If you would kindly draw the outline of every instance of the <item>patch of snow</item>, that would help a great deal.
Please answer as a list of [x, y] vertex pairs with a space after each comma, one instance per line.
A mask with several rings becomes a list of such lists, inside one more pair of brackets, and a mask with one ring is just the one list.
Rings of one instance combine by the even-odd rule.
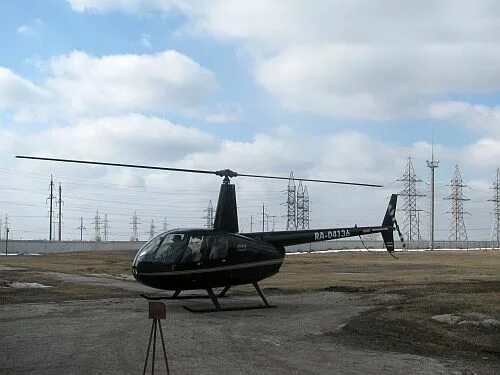
[[472, 326], [483, 327], [487, 328], [500, 327], [500, 322], [496, 319], [492, 317], [485, 314], [471, 312], [473, 313], [459, 314], [445, 314], [433, 316], [432, 319], [439, 322], [444, 323], [451, 325], [464, 326]]
[[39, 283], [17, 282], [14, 282], [6, 280], [0, 280], [0, 288], [10, 288], [14, 289], [29, 288], [50, 288], [51, 286], [44, 285]]

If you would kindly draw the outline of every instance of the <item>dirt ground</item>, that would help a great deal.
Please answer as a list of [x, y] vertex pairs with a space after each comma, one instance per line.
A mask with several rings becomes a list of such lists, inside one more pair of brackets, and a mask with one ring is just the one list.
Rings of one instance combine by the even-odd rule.
[[[342, 253], [289, 255], [278, 275], [261, 283], [271, 302], [280, 306], [275, 309], [199, 315], [187, 313], [176, 300], [167, 302], [172, 311], [167, 324], [176, 340], [172, 340], [173, 373], [342, 373], [495, 374], [500, 372], [500, 327], [448, 325], [431, 319], [434, 315], [475, 313], [500, 320], [500, 253], [495, 251], [400, 252], [398, 260], [380, 253]], [[0, 361], [0, 373], [59, 373], [70, 357], [76, 364], [69, 373], [138, 373], [144, 361], [148, 327], [145, 301], [136, 298], [138, 292], [148, 289], [130, 280], [129, 270], [133, 252], [88, 253], [0, 257], [0, 281], [41, 283], [52, 287], [24, 289], [0, 288], [0, 347], [9, 348]], [[254, 291], [244, 287], [233, 290], [231, 300], [249, 299], [255, 302]], [[44, 369], [32, 370], [50, 354], [50, 359]], [[83, 350], [77, 348], [79, 341], [71, 338], [72, 331], [82, 340]], [[101, 365], [90, 365], [92, 358]], [[125, 372], [123, 365], [134, 370]], [[117, 355], [109, 354], [112, 347]], [[105, 363], [111, 357], [115, 362]]]

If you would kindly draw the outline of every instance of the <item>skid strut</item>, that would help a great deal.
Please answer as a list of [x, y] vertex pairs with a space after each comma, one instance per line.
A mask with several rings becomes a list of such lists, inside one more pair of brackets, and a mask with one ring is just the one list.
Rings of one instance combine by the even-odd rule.
[[214, 308], [195, 308], [187, 306], [183, 306], [186, 310], [191, 312], [198, 313], [213, 312], [230, 311], [247, 310], [269, 308], [276, 307], [269, 304], [257, 282], [254, 282], [253, 285], [264, 303], [264, 305], [260, 304], [259, 305], [247, 306], [222, 307], [218, 301], [218, 297], [223, 297], [226, 293], [230, 286], [226, 286], [219, 294], [219, 296], [216, 296], [212, 288], [207, 288], [206, 290], [214, 305]]

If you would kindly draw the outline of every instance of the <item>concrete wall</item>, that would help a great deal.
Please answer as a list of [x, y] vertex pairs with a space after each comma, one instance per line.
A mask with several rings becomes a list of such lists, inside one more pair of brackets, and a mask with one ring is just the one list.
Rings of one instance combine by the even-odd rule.
[[[99, 242], [87, 241], [83, 242], [75, 241], [53, 241], [53, 242], [34, 240], [9, 240], [8, 245], [8, 252], [25, 254], [36, 253], [57, 253], [81, 251], [135, 250], [137, 250], [146, 242], [116, 241]], [[309, 244], [291, 246], [287, 247], [287, 252], [302, 252], [332, 250], [350, 250], [365, 249], [364, 245], [358, 240], [337, 240], [333, 241], [326, 241]], [[456, 243], [452, 241], [436, 241], [434, 247], [436, 249], [486, 249], [499, 248], [499, 243], [488, 241], [473, 241]], [[407, 250], [429, 249], [429, 245], [428, 241], [407, 243]], [[384, 249], [383, 241], [365, 241], [365, 245], [370, 249]], [[0, 254], [5, 254], [5, 240], [0, 240]], [[401, 249], [400, 243], [396, 243], [396, 249]]]
[[[35, 253], [57, 253], [81, 251], [96, 251], [119, 250], [137, 250], [146, 242], [116, 241], [99, 242], [89, 241], [82, 242], [78, 241], [55, 241], [51, 242], [47, 241], [31, 240], [8, 240], [8, 253], [20, 253], [24, 254]], [[5, 240], [0, 240], [0, 254], [5, 254]]]

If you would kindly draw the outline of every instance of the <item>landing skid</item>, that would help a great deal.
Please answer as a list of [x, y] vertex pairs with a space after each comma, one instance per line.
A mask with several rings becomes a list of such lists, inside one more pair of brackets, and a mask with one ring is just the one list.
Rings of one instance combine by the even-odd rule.
[[182, 306], [188, 311], [194, 313], [220, 312], [223, 311], [234, 311], [247, 310], [271, 308], [276, 306], [269, 305], [266, 299], [257, 282], [252, 283], [265, 305], [243, 306], [221, 307], [217, 298], [224, 297], [226, 293], [230, 286], [225, 287], [218, 297], [213, 292], [212, 288], [207, 288], [208, 297], [211, 299], [214, 305], [214, 308], [195, 308], [187, 306]]
[[[207, 299], [211, 298], [210, 296], [206, 295], [192, 295], [178, 296], [181, 292], [181, 290], [176, 290], [172, 296], [157, 294], [158, 295], [150, 294], [152, 295], [141, 293], [140, 296], [146, 299], [151, 301], [164, 300], [178, 300], [199, 299]], [[223, 295], [222, 292], [219, 295], [219, 297], [225, 297], [225, 292]], [[224, 292], [225, 288], [223, 291]]]

